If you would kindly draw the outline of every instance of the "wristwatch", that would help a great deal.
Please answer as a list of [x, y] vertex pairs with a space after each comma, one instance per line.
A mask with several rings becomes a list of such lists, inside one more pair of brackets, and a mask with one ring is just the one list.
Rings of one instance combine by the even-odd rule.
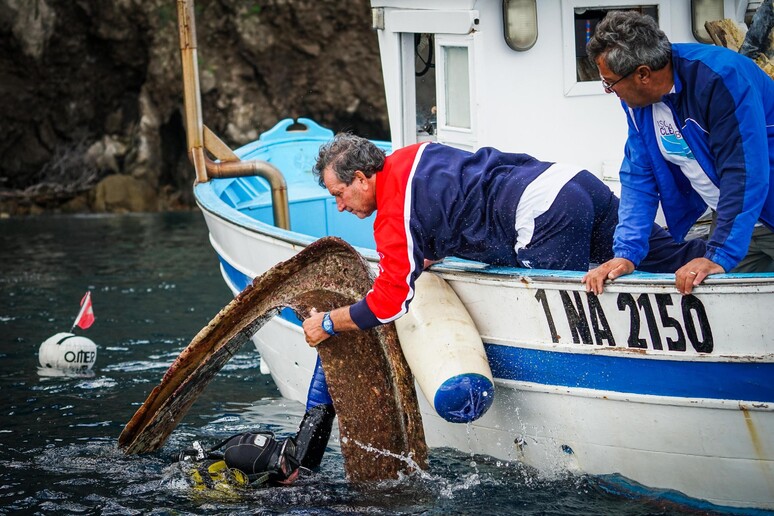
[[333, 322], [330, 315], [330, 312], [326, 312], [323, 317], [322, 324], [322, 329], [327, 333], [332, 336], [338, 335], [334, 330]]

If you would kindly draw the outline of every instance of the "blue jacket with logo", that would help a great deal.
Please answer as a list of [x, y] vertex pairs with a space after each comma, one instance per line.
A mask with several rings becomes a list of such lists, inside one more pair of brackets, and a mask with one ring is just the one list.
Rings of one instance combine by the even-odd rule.
[[[685, 140], [701, 167], [720, 192], [717, 210], [717, 228], [710, 237], [705, 256], [729, 271], [746, 255], [754, 226], [759, 220], [774, 230], [774, 81], [750, 59], [725, 48], [696, 44], [672, 44], [674, 91], [661, 99], [671, 110]], [[638, 265], [648, 252], [648, 237], [660, 200], [670, 233], [681, 242], [692, 225], [707, 209], [706, 204], [677, 166], [664, 159], [655, 136], [652, 107], [630, 108], [622, 102], [628, 114], [629, 133], [621, 173], [622, 193], [614, 245], [615, 256], [629, 259]]]

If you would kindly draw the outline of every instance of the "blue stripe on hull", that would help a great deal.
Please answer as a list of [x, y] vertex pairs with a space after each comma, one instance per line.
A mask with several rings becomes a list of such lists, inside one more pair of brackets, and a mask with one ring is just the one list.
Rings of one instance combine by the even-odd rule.
[[[635, 394], [674, 397], [739, 400], [743, 401], [774, 403], [774, 363], [716, 362], [645, 359], [628, 357], [528, 349], [488, 343], [485, 348], [494, 378], [528, 382], [550, 386], [560, 386]], [[220, 261], [230, 281], [240, 290], [251, 284], [251, 280], [220, 257]], [[283, 319], [300, 326], [301, 322], [292, 310], [285, 308], [280, 314]]]
[[217, 256], [225, 273], [231, 283], [237, 290], [241, 291], [252, 283], [252, 279], [239, 271], [221, 257]]
[[590, 354], [582, 354], [530, 349], [492, 344], [485, 344], [493, 376], [497, 378], [551, 385], [647, 395], [694, 398], [723, 399], [769, 403], [774, 401], [774, 363], [714, 362], [648, 359]]

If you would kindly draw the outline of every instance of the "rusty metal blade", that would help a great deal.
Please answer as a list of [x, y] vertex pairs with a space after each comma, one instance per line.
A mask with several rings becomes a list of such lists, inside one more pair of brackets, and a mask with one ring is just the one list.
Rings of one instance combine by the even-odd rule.
[[[304, 318], [312, 308], [326, 310], [355, 302], [368, 292], [373, 280], [366, 262], [353, 248], [340, 239], [329, 237], [316, 241], [292, 258], [277, 265], [258, 278], [222, 310], [184, 349], [126, 426], [119, 438], [119, 445], [127, 454], [146, 453], [160, 448], [209, 382], [222, 367], [279, 308], [290, 307]], [[393, 478], [416, 467], [426, 468], [427, 452], [412, 376], [403, 356], [394, 326], [389, 324], [368, 331], [346, 332], [333, 337], [318, 347], [338, 418], [346, 475], [352, 481], [367, 481]]]

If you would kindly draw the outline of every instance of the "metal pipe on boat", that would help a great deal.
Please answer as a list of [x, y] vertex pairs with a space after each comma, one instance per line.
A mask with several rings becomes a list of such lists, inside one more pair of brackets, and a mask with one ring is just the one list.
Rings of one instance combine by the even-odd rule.
[[287, 185], [283, 175], [277, 168], [266, 162], [257, 160], [218, 162], [209, 159], [204, 152], [205, 140], [201, 104], [201, 95], [199, 79], [194, 4], [193, 0], [177, 0], [178, 22], [184, 92], [184, 106], [185, 124], [189, 157], [194, 166], [196, 174], [196, 182], [207, 182], [210, 178], [257, 176], [262, 177], [268, 181], [271, 187], [272, 205], [275, 226], [285, 229], [290, 229], [290, 224]]
[[193, 150], [195, 154], [201, 153], [201, 157], [204, 161], [208, 177], [217, 178], [235, 177], [258, 176], [267, 180], [271, 188], [273, 217], [275, 226], [290, 230], [289, 203], [287, 185], [283, 175], [278, 169], [266, 161], [256, 160], [245, 161], [215, 162], [206, 157], [201, 148]]

